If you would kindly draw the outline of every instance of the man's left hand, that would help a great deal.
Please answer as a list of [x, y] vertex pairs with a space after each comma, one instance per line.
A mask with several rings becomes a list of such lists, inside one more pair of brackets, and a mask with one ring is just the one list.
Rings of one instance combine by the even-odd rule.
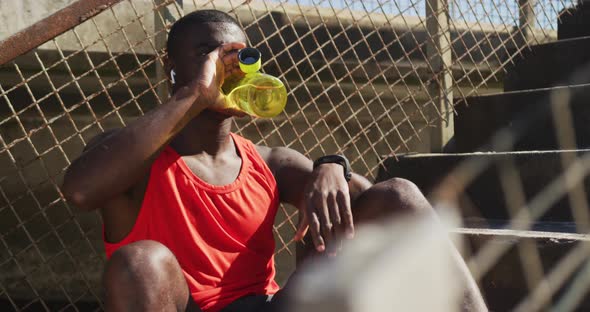
[[301, 240], [305, 235], [309, 227], [313, 242], [318, 252], [327, 251], [329, 255], [335, 255], [340, 247], [342, 238], [346, 238], [351, 239], [354, 235], [354, 227], [350, 201], [349, 187], [343, 173], [343, 168], [340, 164], [326, 163], [319, 166], [313, 170], [311, 177], [305, 188], [304, 198], [305, 202], [304, 208], [299, 212], [303, 213], [295, 236], [295, 240]]

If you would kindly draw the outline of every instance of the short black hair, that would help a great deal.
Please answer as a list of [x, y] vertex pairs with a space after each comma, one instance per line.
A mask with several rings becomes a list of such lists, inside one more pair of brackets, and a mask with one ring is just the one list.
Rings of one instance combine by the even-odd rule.
[[241, 29], [241, 27], [237, 20], [228, 14], [224, 12], [216, 10], [199, 10], [190, 13], [177, 20], [172, 26], [168, 35], [167, 46], [168, 55], [172, 56], [176, 55], [178, 48], [178, 44], [188, 32], [188, 30], [196, 25], [201, 24], [215, 22], [221, 22], [235, 25]]

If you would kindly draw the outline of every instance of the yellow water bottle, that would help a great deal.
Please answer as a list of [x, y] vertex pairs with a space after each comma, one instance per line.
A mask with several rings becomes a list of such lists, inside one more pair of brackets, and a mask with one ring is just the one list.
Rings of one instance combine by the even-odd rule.
[[273, 76], [259, 72], [261, 65], [261, 54], [259, 50], [249, 47], [239, 51], [238, 55], [240, 68], [246, 75], [237, 81], [227, 81], [222, 87], [222, 91], [227, 96], [228, 107], [237, 108], [252, 116], [261, 117], [273, 117], [282, 112], [286, 104], [287, 98], [287, 93], [284, 84], [277, 78]]

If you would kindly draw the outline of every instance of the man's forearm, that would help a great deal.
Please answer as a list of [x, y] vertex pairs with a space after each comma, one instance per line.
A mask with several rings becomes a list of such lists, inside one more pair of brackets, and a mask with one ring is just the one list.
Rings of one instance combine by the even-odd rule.
[[166, 103], [135, 120], [127, 126], [113, 133], [82, 154], [67, 170], [62, 190], [67, 198], [82, 209], [90, 210], [95, 208], [101, 201], [126, 191], [146, 173], [155, 155], [195, 116], [203, 110], [193, 104], [199, 95], [186, 89], [181, 89]]

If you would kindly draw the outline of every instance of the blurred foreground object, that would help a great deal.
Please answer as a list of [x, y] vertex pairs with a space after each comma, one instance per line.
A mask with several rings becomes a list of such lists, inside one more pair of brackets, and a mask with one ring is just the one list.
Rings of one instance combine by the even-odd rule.
[[382, 224], [368, 225], [359, 229], [354, 240], [347, 241], [338, 257], [332, 258], [322, 258], [306, 267], [297, 278], [293, 294], [293, 304], [290, 311], [325, 312], [408, 311], [455, 311], [459, 310], [462, 295], [460, 281], [453, 272], [452, 257], [448, 242], [448, 230], [455, 222], [450, 213], [442, 211], [440, 221], [429, 218], [399, 218], [389, 219]]

